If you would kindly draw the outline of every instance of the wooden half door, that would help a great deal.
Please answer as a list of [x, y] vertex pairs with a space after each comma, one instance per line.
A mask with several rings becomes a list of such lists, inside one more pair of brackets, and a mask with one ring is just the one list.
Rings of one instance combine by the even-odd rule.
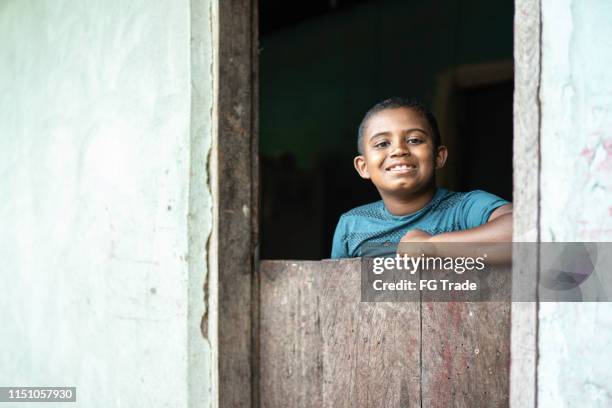
[[260, 283], [259, 332], [257, 373], [260, 407], [485, 407], [508, 407], [510, 323], [510, 304], [506, 302], [471, 303], [465, 302], [436, 303], [432, 302], [361, 302], [360, 259], [316, 261], [262, 261], [259, 270]]

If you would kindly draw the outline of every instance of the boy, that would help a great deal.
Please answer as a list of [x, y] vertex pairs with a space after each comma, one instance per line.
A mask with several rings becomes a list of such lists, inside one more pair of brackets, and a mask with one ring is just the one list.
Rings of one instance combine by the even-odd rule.
[[361, 178], [372, 180], [383, 200], [356, 208], [342, 215], [335, 230], [331, 258], [344, 258], [369, 256], [370, 247], [377, 246], [378, 256], [384, 245], [392, 244], [387, 251], [395, 254], [395, 247], [400, 242], [510, 242], [512, 238], [512, 204], [494, 195], [478, 190], [466, 193], [459, 193], [436, 187], [435, 170], [443, 167], [447, 157], [447, 148], [441, 144], [437, 122], [433, 114], [418, 101], [404, 98], [391, 98], [377, 104], [366, 113], [358, 132], [358, 148], [360, 155], [354, 158], [354, 165]]

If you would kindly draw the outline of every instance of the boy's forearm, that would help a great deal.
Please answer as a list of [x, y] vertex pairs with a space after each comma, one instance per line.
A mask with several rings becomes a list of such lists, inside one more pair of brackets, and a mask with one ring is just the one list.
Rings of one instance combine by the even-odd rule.
[[506, 213], [483, 225], [471, 229], [460, 231], [456, 231], [439, 234], [431, 237], [429, 242], [438, 243], [448, 242], [467, 243], [471, 242], [478, 243], [512, 242], [512, 213]]
[[[473, 256], [479, 256], [484, 249], [488, 255], [488, 262], [496, 264], [504, 264], [511, 261], [512, 235], [512, 205], [507, 205], [496, 210], [491, 216], [489, 222], [480, 226], [467, 230], [449, 232], [431, 236], [422, 231], [414, 230], [407, 233], [402, 239], [398, 248], [398, 254], [419, 254], [424, 253], [430, 256], [458, 257]], [[454, 243], [458, 245], [444, 245], [447, 243]], [[474, 243], [478, 245], [460, 245]]]
[[[469, 230], [449, 232], [433, 236], [428, 241], [434, 244], [435, 248], [435, 252], [437, 256], [477, 256], [484, 250], [488, 255], [488, 262], [494, 264], [508, 264], [512, 258], [511, 244], [503, 244], [512, 242], [512, 213], [506, 213], [485, 224]], [[478, 246], [470, 245], [443, 245], [445, 243], [478, 243]], [[437, 243], [441, 243], [442, 245], [435, 245]]]

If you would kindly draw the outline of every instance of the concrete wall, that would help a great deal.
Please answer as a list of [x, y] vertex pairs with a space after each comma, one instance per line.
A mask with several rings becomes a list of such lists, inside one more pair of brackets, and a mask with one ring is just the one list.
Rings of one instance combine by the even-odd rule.
[[1, 385], [38, 386], [77, 386], [77, 407], [166, 407], [208, 406], [210, 399], [210, 345], [199, 330], [205, 311], [206, 241], [210, 228], [210, 195], [206, 185], [206, 160], [211, 139], [212, 91], [210, 1], [80, 0], [10, 0], [0, 3], [0, 215], [2, 230], [0, 237], [0, 309], [2, 313], [0, 368]]
[[[612, 3], [607, 0], [542, 0], [542, 63], [540, 99], [541, 103], [541, 210], [540, 229], [542, 241], [612, 241], [612, 101]], [[539, 310], [538, 345], [539, 355], [537, 377], [538, 407], [612, 407], [612, 371], [610, 367], [610, 350], [612, 346], [612, 303], [542, 303]]]

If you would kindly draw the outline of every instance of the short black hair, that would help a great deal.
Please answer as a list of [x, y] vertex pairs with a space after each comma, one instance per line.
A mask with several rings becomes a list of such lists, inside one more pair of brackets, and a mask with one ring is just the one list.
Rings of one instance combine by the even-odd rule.
[[359, 153], [363, 154], [364, 150], [363, 141], [363, 137], [366, 125], [370, 118], [377, 113], [387, 109], [408, 108], [418, 113], [424, 118], [425, 118], [433, 132], [434, 149], [437, 149], [441, 144], [441, 138], [437, 121], [432, 112], [421, 102], [417, 98], [393, 97], [384, 100], [378, 103], [368, 110], [361, 122], [358, 131], [358, 136], [357, 145]]

